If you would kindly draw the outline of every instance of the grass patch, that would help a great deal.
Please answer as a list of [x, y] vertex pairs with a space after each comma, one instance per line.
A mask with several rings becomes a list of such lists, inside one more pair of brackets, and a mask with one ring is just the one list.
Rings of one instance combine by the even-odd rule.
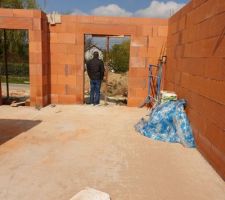
[[[29, 84], [29, 77], [23, 77], [9, 76], [9, 83], [22, 84]], [[1, 76], [1, 82], [5, 83], [6, 81], [6, 80], [5, 76]]]

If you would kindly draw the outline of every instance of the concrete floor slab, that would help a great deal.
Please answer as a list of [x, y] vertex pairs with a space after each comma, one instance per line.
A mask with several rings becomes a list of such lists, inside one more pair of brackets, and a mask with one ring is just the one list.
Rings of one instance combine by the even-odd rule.
[[13, 108], [6, 106], [0, 106], [0, 136], [1, 140], [0, 151], [0, 200], [67, 200], [86, 187], [91, 187], [110, 194], [112, 200], [181, 200], [225, 200], [225, 186], [224, 182], [204, 159], [196, 149], [188, 149], [178, 144], [171, 144], [154, 141], [137, 134], [132, 126], [141, 118], [149, 112], [144, 109], [131, 108], [116, 106], [103, 107], [83, 106], [57, 106], [53, 108], [49, 106], [39, 111], [28, 107]]

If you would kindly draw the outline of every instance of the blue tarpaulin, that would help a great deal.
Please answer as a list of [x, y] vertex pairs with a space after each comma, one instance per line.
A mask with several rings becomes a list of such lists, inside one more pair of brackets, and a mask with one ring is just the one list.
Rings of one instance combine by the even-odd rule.
[[180, 143], [187, 147], [195, 147], [194, 139], [191, 127], [188, 119], [186, 114], [184, 110], [185, 100], [178, 100], [176, 101], [171, 101], [164, 103], [160, 104], [153, 108], [149, 116], [148, 120], [143, 119], [135, 125], [135, 129], [140, 133], [150, 138], [166, 142], [176, 143]]

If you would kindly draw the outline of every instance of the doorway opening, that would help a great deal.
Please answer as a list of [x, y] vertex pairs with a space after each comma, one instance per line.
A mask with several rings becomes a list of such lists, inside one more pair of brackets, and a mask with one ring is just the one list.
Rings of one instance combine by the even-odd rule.
[[29, 43], [28, 30], [18, 30], [4, 29], [0, 29], [0, 68], [1, 82], [2, 92], [3, 104], [14, 105], [29, 105], [30, 90], [29, 69]]
[[87, 69], [87, 62], [93, 58], [93, 53], [97, 51], [99, 54], [99, 59], [103, 59], [105, 70], [105, 74], [104, 79], [101, 86], [101, 99], [100, 104], [106, 105], [111, 104], [123, 105], [127, 105], [128, 91], [128, 73], [129, 69], [130, 49], [130, 36], [120, 35], [98, 35], [84, 34], [84, 62], [85, 66], [84, 67], [85, 71], [84, 76], [85, 82], [84, 91], [84, 97], [85, 103], [89, 103], [90, 95], [90, 80], [88, 76]]

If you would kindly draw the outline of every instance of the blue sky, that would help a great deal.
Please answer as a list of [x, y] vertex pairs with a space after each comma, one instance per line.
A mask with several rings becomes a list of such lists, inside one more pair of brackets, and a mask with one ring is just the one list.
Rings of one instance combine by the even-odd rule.
[[[116, 16], [137, 17], [154, 17], [167, 18], [173, 13], [174, 13], [184, 6], [189, 0], [62, 0], [46, 0], [46, 8], [44, 5], [45, 0], [38, 0], [38, 2], [41, 7], [45, 12], [49, 12], [56, 11], [60, 13], [65, 13], [69, 12], [75, 15], [91, 15], [112, 16]], [[99, 47], [103, 49], [105, 48], [105, 38], [93, 38], [93, 42]], [[116, 39], [112, 38], [110, 41], [110, 46], [121, 43], [125, 39]]]
[[[62, 0], [46, 0], [46, 11], [49, 12], [55, 11], [62, 12], [71, 12], [74, 14], [102, 15], [121, 16], [126, 16], [155, 17], [153, 16], [160, 17], [167, 17], [169, 11], [167, 10], [171, 10], [174, 12], [182, 7], [188, 0], [134, 0]], [[42, 9], [44, 9], [44, 0], [37, 0]]]

